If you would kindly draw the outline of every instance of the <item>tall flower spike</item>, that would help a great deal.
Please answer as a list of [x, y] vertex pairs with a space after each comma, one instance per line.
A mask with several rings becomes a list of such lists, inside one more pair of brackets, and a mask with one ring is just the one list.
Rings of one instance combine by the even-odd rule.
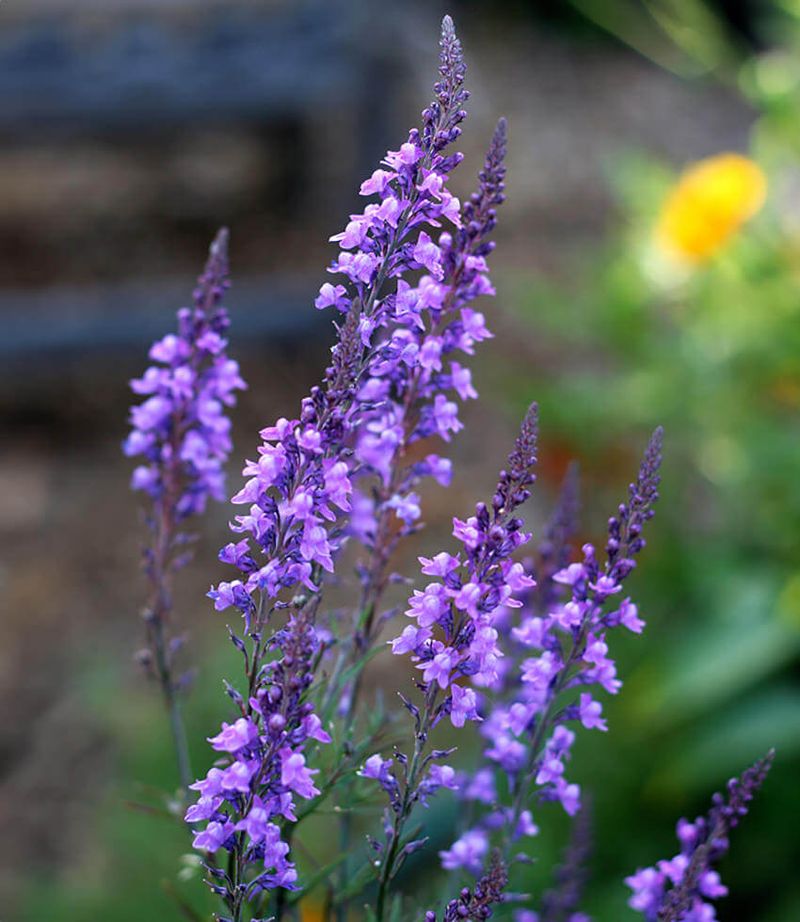
[[712, 904], [708, 901], [724, 897], [728, 891], [713, 868], [729, 850], [729, 833], [748, 811], [748, 805], [764, 782], [774, 758], [774, 750], [770, 752], [745, 771], [740, 778], [731, 779], [727, 786], [727, 799], [721, 794], [714, 794], [711, 809], [706, 817], [698, 817], [693, 824], [682, 818], [677, 825], [677, 836], [681, 844], [681, 852], [670, 861], [660, 861], [655, 868], [640, 869], [624, 881], [634, 891], [628, 905], [641, 912], [647, 922], [702, 922], [716, 918]]
[[[469, 371], [460, 355], [472, 356], [476, 344], [490, 336], [482, 315], [466, 306], [476, 298], [495, 293], [489, 281], [486, 258], [494, 246], [489, 237], [496, 224], [496, 208], [503, 200], [505, 124], [502, 119], [494, 134], [476, 191], [465, 205], [454, 229], [441, 233], [438, 238], [442, 278], [425, 273], [413, 288], [401, 280], [392, 299], [395, 325], [382, 335], [358, 394], [358, 425], [353, 434], [357, 467], [354, 473], [354, 514], [350, 526], [350, 537], [365, 546], [366, 553], [357, 565], [363, 586], [350, 637], [342, 646], [335, 675], [346, 673], [345, 664], [365, 655], [375, 642], [383, 621], [377, 612], [388, 581], [388, 568], [398, 545], [406, 536], [421, 529], [422, 508], [417, 488], [428, 477], [445, 486], [450, 483], [451, 460], [433, 452], [420, 459], [410, 448], [416, 442], [436, 435], [446, 443], [462, 427], [455, 398], [465, 401], [478, 397]], [[329, 685], [328, 704], [339, 694], [348, 726], [358, 704], [360, 672], [343, 695], [335, 682]], [[433, 171], [424, 182], [432, 188], [438, 187], [436, 158]], [[440, 194], [448, 199], [443, 185]]]
[[[417, 684], [425, 697], [421, 708], [403, 699], [415, 722], [414, 752], [411, 758], [402, 755], [402, 794], [391, 798], [385, 823], [386, 845], [381, 847], [376, 917], [382, 922], [387, 886], [401, 866], [405, 856], [400, 847], [404, 827], [415, 804], [444, 784], [439, 781], [445, 767], [432, 764], [444, 755], [440, 751], [426, 755], [429, 733], [445, 715], [455, 727], [463, 727], [466, 721], [479, 721], [478, 696], [465, 680], [484, 687], [497, 683], [501, 653], [494, 621], [499, 611], [519, 604], [514, 596], [534, 584], [525, 574], [521, 564], [513, 561], [514, 552], [531, 538], [523, 529], [524, 523], [515, 513], [528, 496], [536, 459], [537, 411], [535, 403], [528, 409], [506, 470], [501, 472], [492, 507], [478, 502], [474, 517], [453, 520], [453, 535], [463, 547], [456, 556], [443, 551], [431, 558], [421, 557], [422, 574], [436, 578], [423, 589], [413, 591], [406, 614], [415, 621], [391, 642], [395, 655], [409, 654], [422, 674]], [[482, 864], [489, 845], [482, 841], [472, 848], [470, 842], [455, 844], [450, 855], [441, 852], [446, 867], [457, 867], [462, 860], [473, 871]], [[393, 779], [401, 786], [397, 775], [389, 771], [388, 776], [376, 778], [387, 793]]]
[[132, 430], [123, 446], [126, 456], [142, 458], [132, 477], [132, 489], [143, 491], [150, 501], [146, 519], [151, 537], [143, 552], [145, 573], [150, 586], [150, 600], [145, 616], [149, 646], [139, 657], [160, 683], [168, 710], [177, 753], [180, 781], [184, 787], [191, 781], [187, 749], [177, 698], [179, 683], [174, 674], [174, 657], [181, 643], [167, 636], [166, 626], [172, 612], [172, 580], [175, 570], [186, 562], [188, 537], [180, 530], [187, 519], [204, 511], [208, 499], [224, 500], [224, 465], [231, 449], [230, 422], [223, 409], [235, 403], [235, 391], [245, 387], [236, 362], [226, 356], [228, 315], [221, 301], [228, 286], [227, 230], [222, 229], [211, 246], [208, 261], [195, 289], [193, 306], [179, 309], [177, 334], [168, 334], [152, 346], [149, 357], [156, 363], [131, 384], [133, 392], [146, 398], [131, 410]]
[[149, 495], [154, 505], [154, 514], [173, 516], [177, 522], [203, 512], [208, 498], [223, 500], [225, 496], [223, 467], [231, 449], [230, 424], [222, 408], [235, 404], [235, 391], [246, 387], [240, 377], [237, 363], [227, 358], [225, 333], [230, 321], [221, 301], [228, 287], [227, 230], [222, 228], [212, 244], [207, 263], [194, 292], [194, 306], [178, 311], [178, 331], [159, 340], [150, 350], [150, 356], [157, 364], [147, 370], [142, 377], [131, 382], [132, 391], [147, 398], [131, 410], [132, 431], [123, 446], [127, 456], [143, 458], [133, 475], [132, 487]]
[[[620, 625], [638, 634], [644, 626], [631, 600], [615, 600], [633, 566], [632, 557], [643, 547], [642, 524], [652, 516], [652, 504], [656, 501], [661, 447], [661, 430], [657, 430], [647, 448], [637, 481], [629, 487], [629, 500], [609, 522], [609, 555], [604, 566], [599, 563], [593, 545], [582, 546], [583, 562], [570, 563], [547, 576], [559, 590], [546, 610], [539, 609], [537, 597], [527, 592], [518, 623], [514, 624], [508, 611], [499, 614], [498, 621], [508, 627], [516, 646], [491, 686], [494, 699], [480, 727], [488, 743], [484, 753], [486, 762], [474, 779], [485, 778], [485, 769], [496, 766], [506, 774], [512, 805], [497, 810], [494, 784], [466, 784], [465, 796], [493, 807], [460, 838], [486, 850], [493, 830], [503, 828], [507, 850], [521, 835], [533, 835], [538, 831], [526, 806], [535, 795], [540, 801], [558, 800], [570, 816], [580, 810], [580, 788], [566, 779], [566, 768], [576, 733], [566, 725], [575, 721], [587, 729], [607, 730], [601, 703], [586, 689], [595, 685], [614, 695], [621, 689], [614, 661], [608, 656], [607, 631]], [[460, 858], [471, 861], [471, 852], [454, 847], [441, 855], [451, 865]], [[523, 459], [534, 454], [533, 440], [523, 436], [514, 454]], [[510, 488], [500, 489], [494, 503], [503, 504]], [[533, 580], [524, 571], [519, 579]]]
[[[280, 670], [292, 672], [294, 685], [307, 690], [321, 650], [314, 626], [325, 573], [332, 573], [343, 537], [343, 519], [352, 510], [354, 472], [368, 463], [381, 472], [386, 445], [391, 448], [392, 430], [377, 420], [368, 458], [359, 439], [365, 420], [386, 397], [381, 375], [394, 385], [393, 371], [417, 363], [408, 328], [441, 310], [437, 286], [444, 277], [441, 246], [428, 233], [445, 222], [459, 226], [459, 201], [445, 189], [447, 177], [461, 157], [442, 153], [463, 118], [463, 63], [450, 26], [442, 39], [442, 78], [437, 85], [437, 99], [424, 116], [424, 133], [414, 129], [398, 150], [388, 152], [380, 168], [360, 186], [362, 195], [380, 197], [331, 239], [339, 244], [339, 255], [327, 270], [341, 281], [323, 283], [314, 306], [344, 314], [325, 380], [303, 400], [297, 419], [281, 419], [263, 429], [257, 459], [246, 462], [244, 486], [231, 500], [243, 509], [230, 528], [241, 538], [223, 547], [219, 558], [237, 568], [242, 578], [220, 583], [209, 592], [217, 610], [238, 609], [243, 617], [245, 638], [230, 637], [244, 659], [246, 694], [227, 688], [241, 716], [209, 740], [224, 761], [194, 786], [201, 796], [187, 814], [187, 822], [208, 824], [195, 834], [195, 847], [205, 852], [227, 851], [230, 873], [213, 872], [213, 886], [236, 919], [246, 905], [257, 909], [263, 889], [294, 888], [296, 873], [288, 856], [295, 797], [309, 799], [318, 793], [305, 762], [307, 740], [331, 741], [309, 703], [290, 707]], [[462, 318], [459, 346], [466, 350], [487, 335], [478, 314]], [[443, 396], [436, 420], [445, 433], [454, 427], [454, 405]], [[403, 278], [425, 269], [427, 300]], [[289, 610], [288, 627], [270, 636], [267, 625], [274, 616]], [[302, 627], [304, 655], [293, 651]], [[435, 347], [425, 352], [427, 363], [436, 365]]]

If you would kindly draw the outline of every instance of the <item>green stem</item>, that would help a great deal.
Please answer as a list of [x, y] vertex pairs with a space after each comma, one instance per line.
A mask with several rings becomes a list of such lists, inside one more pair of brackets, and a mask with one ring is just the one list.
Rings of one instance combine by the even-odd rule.
[[410, 815], [413, 804], [413, 796], [416, 790], [419, 772], [421, 768], [421, 762], [427, 741], [438, 694], [438, 686], [434, 682], [429, 687], [426, 697], [424, 716], [419, 730], [415, 735], [414, 751], [409, 765], [401, 808], [395, 815], [393, 826], [391, 843], [381, 866], [375, 916], [377, 922], [383, 922], [389, 885], [393, 877], [404, 826]]
[[164, 640], [163, 622], [157, 621], [154, 626], [154, 635], [157, 667], [164, 700], [168, 712], [171, 732], [175, 751], [178, 770], [178, 775], [181, 787], [185, 793], [192, 781], [192, 774], [186, 730], [181, 711], [179, 698], [173, 682], [167, 662]]

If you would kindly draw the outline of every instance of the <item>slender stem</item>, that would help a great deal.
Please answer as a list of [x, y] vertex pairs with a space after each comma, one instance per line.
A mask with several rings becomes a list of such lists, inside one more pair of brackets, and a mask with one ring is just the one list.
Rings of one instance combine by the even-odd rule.
[[404, 827], [409, 817], [414, 803], [419, 773], [422, 767], [422, 758], [428, 738], [435, 709], [438, 690], [436, 683], [431, 683], [426, 694], [425, 709], [420, 728], [416, 734], [414, 750], [409, 766], [401, 805], [394, 817], [391, 842], [381, 866], [375, 916], [377, 922], [383, 922], [388, 887], [395, 871], [395, 865]]
[[158, 677], [168, 715], [175, 751], [181, 788], [185, 791], [192, 780], [192, 775], [186, 730], [182, 717], [179, 698], [171, 675], [165, 643], [164, 621], [157, 617], [151, 622], [150, 627]]

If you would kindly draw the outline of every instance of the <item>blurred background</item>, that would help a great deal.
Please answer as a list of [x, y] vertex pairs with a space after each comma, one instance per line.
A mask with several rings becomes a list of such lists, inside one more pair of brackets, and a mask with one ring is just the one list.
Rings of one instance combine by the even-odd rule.
[[[674, 822], [705, 810], [711, 793], [774, 744], [777, 763], [721, 870], [732, 891], [718, 911], [722, 921], [791, 922], [800, 918], [800, 789], [800, 477], [800, 5], [792, 0], [726, 3], [703, 0], [533, 0], [370, 3], [365, 0], [5, 0], [0, 7], [0, 605], [0, 914], [6, 922], [177, 919], [210, 906], [200, 881], [180, 858], [187, 840], [169, 819], [137, 806], [173, 784], [172, 753], [157, 694], [138, 674], [132, 656], [142, 639], [138, 504], [126, 488], [131, 466], [120, 454], [130, 397], [126, 382], [144, 368], [148, 342], [170, 329], [220, 224], [232, 232], [232, 348], [251, 386], [235, 413], [234, 476], [265, 423], [290, 409], [319, 377], [330, 341], [329, 322], [311, 307], [332, 250], [324, 243], [356, 205], [358, 184], [389, 146], [397, 147], [429, 97], [440, 14], [453, 13], [466, 50], [472, 96], [456, 190], [468, 193], [498, 113], [510, 118], [509, 178], [492, 270], [499, 297], [482, 306], [497, 337], [483, 347], [474, 376], [482, 396], [455, 448], [458, 475], [449, 493], [429, 496], [425, 550], [442, 539], [449, 513], [467, 509], [489, 489], [525, 404], [534, 397], [541, 403], [542, 435], [534, 525], [546, 517], [570, 457], [581, 462], [585, 536], [601, 540], [605, 519], [623, 495], [649, 431], [663, 422], [667, 444], [662, 501], [633, 591], [649, 624], [644, 638], [617, 638], [625, 689], [607, 708], [612, 732], [581, 737], [571, 773], [593, 795], [596, 841], [586, 908], [600, 921], [632, 919], [622, 876], [675, 852]], [[209, 762], [203, 738], [226, 712], [220, 679], [233, 660], [204, 590], [219, 577], [227, 509], [208, 515], [195, 563], [182, 581], [177, 606], [199, 674], [187, 712], [196, 768]], [[530, 889], [538, 893], [567, 832], [558, 810], [543, 808]], [[445, 800], [432, 818], [438, 844], [448, 844], [455, 808]]]

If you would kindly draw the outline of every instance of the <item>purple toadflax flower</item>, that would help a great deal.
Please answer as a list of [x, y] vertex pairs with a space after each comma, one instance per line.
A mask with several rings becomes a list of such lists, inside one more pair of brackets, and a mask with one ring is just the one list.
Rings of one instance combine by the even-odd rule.
[[[381, 419], [380, 409], [421, 350], [411, 330], [429, 314], [441, 315], [442, 305], [433, 291], [424, 304], [403, 276], [426, 267], [431, 285], [444, 277], [442, 247], [423, 229], [460, 221], [458, 202], [444, 189], [445, 180], [462, 155], [443, 153], [460, 132], [463, 72], [451, 21], [447, 17], [443, 26], [442, 80], [437, 86], [437, 99], [423, 112], [423, 129], [413, 130], [398, 151], [389, 151], [381, 168], [361, 187], [364, 195], [380, 194], [381, 202], [352, 217], [347, 230], [335, 237], [343, 249], [328, 271], [343, 277], [343, 284], [324, 283], [316, 302], [318, 308], [333, 307], [346, 316], [334, 354], [340, 367], [329, 369], [324, 387], [314, 388], [297, 420], [283, 419], [263, 430], [259, 458], [245, 466], [246, 485], [231, 501], [249, 507], [249, 513], [238, 516], [232, 530], [247, 537], [223, 550], [223, 559], [240, 569], [244, 578], [217, 586], [210, 594], [219, 610], [234, 606], [241, 610], [248, 624], [257, 607], [256, 596], [263, 592], [272, 600], [283, 590], [302, 585], [316, 592], [311, 568], [331, 572], [341, 536], [341, 513], [352, 511], [354, 470], [383, 471], [386, 451], [392, 440], [392, 426]], [[479, 314], [460, 319], [462, 345], [467, 348], [487, 334]], [[412, 521], [416, 514], [412, 496], [393, 496], [386, 499], [402, 518]], [[452, 427], [450, 411], [438, 402], [438, 417]], [[427, 468], [441, 473], [444, 467], [431, 457]], [[474, 284], [479, 271], [469, 274]]]
[[[500, 651], [493, 617], [498, 608], [516, 604], [512, 596], [534, 584], [511, 556], [529, 537], [515, 511], [529, 498], [536, 458], [537, 405], [529, 407], [507, 467], [501, 474], [490, 508], [480, 502], [474, 515], [466, 520], [454, 519], [454, 536], [460, 540], [463, 550], [455, 556], [445, 552], [421, 559], [423, 574], [437, 578], [424, 589], [413, 592], [407, 613], [414, 621], [392, 643], [394, 654], [410, 654], [422, 676], [417, 683], [425, 696], [422, 708], [403, 698], [415, 721], [415, 743], [412, 758], [397, 754], [401, 777], [392, 771], [378, 781], [390, 795], [390, 807], [385, 819], [386, 844], [377, 844], [379, 885], [376, 914], [379, 921], [384, 911], [387, 886], [405, 859], [405, 848], [401, 846], [403, 830], [413, 807], [431, 792], [431, 775], [436, 788], [442, 767], [434, 764], [450, 753], [436, 750], [426, 755], [428, 736], [439, 720], [448, 714], [454, 726], [463, 726], [466, 720], [478, 720], [476, 692], [463, 683], [467, 678], [489, 685], [495, 680]], [[476, 850], [475, 842], [465, 841], [452, 849], [454, 866], [460, 854], [475, 868], [489, 847]]]
[[[209, 740], [214, 750], [227, 754], [227, 758], [191, 787], [199, 793], [199, 800], [186, 811], [187, 823], [207, 822], [205, 828], [195, 833], [194, 847], [212, 853], [224, 847], [231, 853], [233, 863], [231, 874], [209, 865], [213, 889], [222, 896], [235, 919], [245, 905], [253, 904], [263, 891], [278, 888], [294, 889], [297, 877], [281, 827], [283, 821], [296, 822], [296, 798], [311, 799], [320, 793], [313, 778], [318, 772], [307, 766], [302, 746], [311, 738], [327, 744], [331, 740], [305, 695], [313, 679], [313, 660], [319, 648], [313, 626], [313, 602], [293, 612], [285, 628], [273, 636], [268, 643], [280, 656], [262, 666], [258, 681], [251, 680], [253, 693], [247, 703], [233, 689], [229, 690], [242, 715], [231, 724], [224, 724], [219, 734]], [[256, 865], [260, 870], [249, 879], [245, 879], [245, 868]]]
[[[384, 166], [362, 185], [362, 194], [382, 196], [381, 205], [368, 205], [363, 215], [353, 215], [346, 231], [331, 239], [371, 252], [375, 241], [354, 227], [370, 229], [383, 212], [397, 213], [393, 202], [417, 202], [406, 222], [407, 231], [420, 224], [439, 230], [435, 237], [421, 229], [415, 243], [396, 248], [392, 262], [390, 291], [368, 322], [362, 323], [362, 335], [372, 337], [372, 353], [356, 395], [359, 411], [351, 435], [354, 465], [354, 512], [349, 525], [349, 535], [364, 545], [367, 555], [357, 564], [363, 587], [351, 639], [342, 646], [337, 674], [371, 648], [382, 622], [376, 615], [380, 600], [390, 578], [386, 571], [399, 541], [420, 528], [421, 506], [417, 489], [423, 478], [432, 478], [442, 485], [450, 484], [451, 460], [434, 453], [422, 454], [415, 445], [435, 435], [447, 443], [461, 428], [456, 400], [477, 398], [469, 369], [456, 357], [473, 355], [476, 344], [491, 336], [481, 314], [466, 306], [482, 294], [493, 294], [486, 259], [494, 246], [489, 238], [496, 224], [496, 209], [504, 199], [505, 119], [498, 122], [476, 191], [463, 206], [446, 190], [448, 175], [461, 159], [461, 153], [444, 155], [444, 147], [458, 137], [468, 94], [463, 85], [465, 69], [460, 45], [449, 17], [444, 18], [442, 32], [439, 81], [435, 86], [436, 99], [423, 113], [422, 143], [430, 144], [433, 154], [428, 165], [419, 169], [417, 154], [388, 154]], [[334, 295], [327, 284], [318, 299], [318, 306], [345, 309], [351, 303], [343, 286], [338, 286]], [[349, 722], [357, 703], [360, 672], [346, 696]], [[423, 270], [413, 285], [402, 276], [408, 268]], [[437, 130], [434, 123], [449, 111], [446, 130]], [[406, 160], [417, 169], [410, 173]]]
[[727, 786], [727, 798], [719, 793], [714, 795], [711, 809], [706, 817], [699, 817], [692, 823], [682, 818], [677, 825], [677, 836], [681, 846], [681, 852], [670, 860], [660, 861], [656, 867], [641, 869], [624, 881], [634, 891], [628, 905], [642, 914], [647, 922], [714, 922], [716, 914], [711, 901], [723, 897], [729, 892], [713, 867], [729, 849], [729, 833], [748, 811], [748, 805], [763, 783], [772, 763], [774, 752], [770, 752], [745, 771], [740, 778], [731, 779]]
[[[487, 335], [481, 316], [462, 307], [473, 289], [487, 288], [478, 238], [493, 221], [488, 200], [465, 244], [451, 253], [452, 237], [435, 241], [429, 232], [444, 221], [459, 229], [460, 205], [445, 189], [445, 179], [461, 158], [444, 150], [458, 135], [463, 114], [463, 64], [451, 20], [445, 19], [442, 32], [441, 76], [434, 102], [424, 111], [422, 130], [413, 130], [398, 151], [392, 151], [360, 191], [381, 199], [352, 218], [344, 232], [336, 237], [342, 251], [329, 270], [343, 281], [323, 284], [315, 306], [332, 307], [342, 316], [331, 362], [322, 385], [312, 389], [296, 419], [282, 419], [262, 430], [258, 458], [245, 464], [246, 484], [231, 500], [244, 509], [230, 526], [239, 538], [222, 549], [219, 558], [237, 568], [241, 577], [220, 583], [209, 592], [217, 610], [238, 609], [243, 616], [245, 639], [230, 635], [244, 659], [247, 695], [228, 687], [242, 717], [211, 741], [229, 755], [195, 786], [201, 798], [187, 813], [187, 822], [208, 824], [194, 837], [198, 850], [228, 850], [231, 874], [210, 867], [211, 883], [236, 918], [244, 905], [259, 906], [263, 890], [295, 887], [295, 870], [288, 857], [288, 824], [296, 821], [293, 800], [318, 794], [303, 753], [307, 740], [330, 741], [310, 703], [297, 697], [309, 689], [321, 647], [314, 625], [325, 573], [333, 573], [335, 557], [344, 538], [345, 516], [353, 511], [353, 477], [367, 466], [382, 471], [381, 401], [402, 397], [397, 389], [407, 367], [437, 368], [445, 342], [418, 342], [413, 330], [446, 318], [454, 348], [466, 351]], [[454, 403], [433, 399], [432, 419], [443, 435], [457, 427]], [[403, 521], [417, 516], [412, 491], [386, 498]], [[267, 623], [274, 614], [289, 611], [286, 629], [270, 636]], [[469, 378], [459, 367], [454, 388], [469, 396]], [[412, 288], [403, 276], [425, 270], [420, 286]], [[429, 472], [444, 470], [437, 458], [427, 460]], [[492, 181], [495, 198], [501, 194], [501, 176]], [[443, 292], [437, 287], [447, 276], [452, 282]]]
[[477, 506], [475, 515], [465, 520], [453, 519], [453, 535], [462, 543], [462, 551], [456, 555], [443, 552], [431, 558], [421, 558], [422, 574], [435, 578], [422, 590], [414, 590], [406, 614], [413, 620], [392, 643], [394, 654], [411, 653], [426, 686], [448, 691], [443, 707], [454, 726], [463, 726], [466, 720], [477, 720], [477, 697], [473, 689], [455, 681], [468, 677], [476, 684], [489, 686], [496, 683], [498, 663], [503, 654], [498, 645], [498, 632], [494, 626], [494, 614], [502, 606], [518, 606], [515, 594], [532, 586], [534, 582], [512, 558], [515, 551], [531, 537], [523, 530], [523, 522], [513, 513], [529, 496], [528, 488], [534, 479], [531, 469], [535, 463], [537, 407], [533, 404], [524, 421], [514, 451], [509, 458], [509, 471], [503, 471], [490, 509], [483, 502]]
[[153, 345], [149, 354], [154, 363], [142, 377], [131, 382], [132, 391], [145, 399], [131, 409], [132, 430], [123, 446], [126, 455], [142, 459], [132, 476], [132, 488], [146, 493], [149, 503], [147, 522], [152, 537], [144, 552], [144, 569], [151, 588], [151, 599], [145, 615], [150, 646], [140, 657], [159, 678], [171, 717], [178, 757], [181, 781], [184, 786], [191, 780], [185, 743], [176, 697], [178, 687], [173, 672], [173, 658], [180, 644], [176, 638], [169, 642], [164, 631], [172, 609], [171, 576], [186, 559], [187, 536], [179, 531], [187, 519], [203, 512], [208, 499], [224, 500], [224, 465], [231, 449], [230, 422], [224, 411], [235, 403], [235, 391], [244, 388], [237, 363], [227, 357], [225, 334], [230, 321], [221, 300], [228, 286], [227, 230], [222, 229], [213, 242], [207, 263], [195, 289], [193, 306], [179, 309], [177, 333], [167, 335]]
[[[475, 841], [482, 835], [488, 844], [494, 829], [504, 829], [506, 851], [514, 840], [537, 829], [532, 822], [521, 822], [534, 795], [539, 801], [558, 800], [571, 816], [580, 810], [580, 788], [565, 777], [565, 766], [576, 735], [566, 724], [578, 722], [586, 729], [607, 730], [600, 703], [587, 688], [598, 685], [613, 695], [621, 688], [613, 660], [608, 656], [607, 631], [621, 625], [638, 634], [644, 626], [631, 599], [616, 601], [624, 581], [635, 566], [635, 556], [643, 549], [642, 526], [651, 517], [658, 494], [662, 431], [657, 429], [648, 446], [636, 482], [630, 485], [628, 500], [609, 521], [605, 564], [601, 566], [591, 544], [582, 546], [583, 561], [565, 564], [567, 540], [574, 527], [575, 489], [568, 478], [559, 511], [545, 537], [545, 553], [540, 553], [539, 584], [529, 594], [517, 623], [511, 627], [510, 612], [497, 614], [517, 645], [508, 657], [514, 668], [505, 668], [489, 689], [481, 731], [487, 741], [483, 764], [503, 772], [510, 795], [511, 806], [500, 806], [493, 790], [480, 797], [485, 807], [480, 823], [470, 831]], [[577, 692], [570, 703], [562, 700], [569, 691]], [[465, 787], [466, 797], [472, 799], [469, 785]]]

